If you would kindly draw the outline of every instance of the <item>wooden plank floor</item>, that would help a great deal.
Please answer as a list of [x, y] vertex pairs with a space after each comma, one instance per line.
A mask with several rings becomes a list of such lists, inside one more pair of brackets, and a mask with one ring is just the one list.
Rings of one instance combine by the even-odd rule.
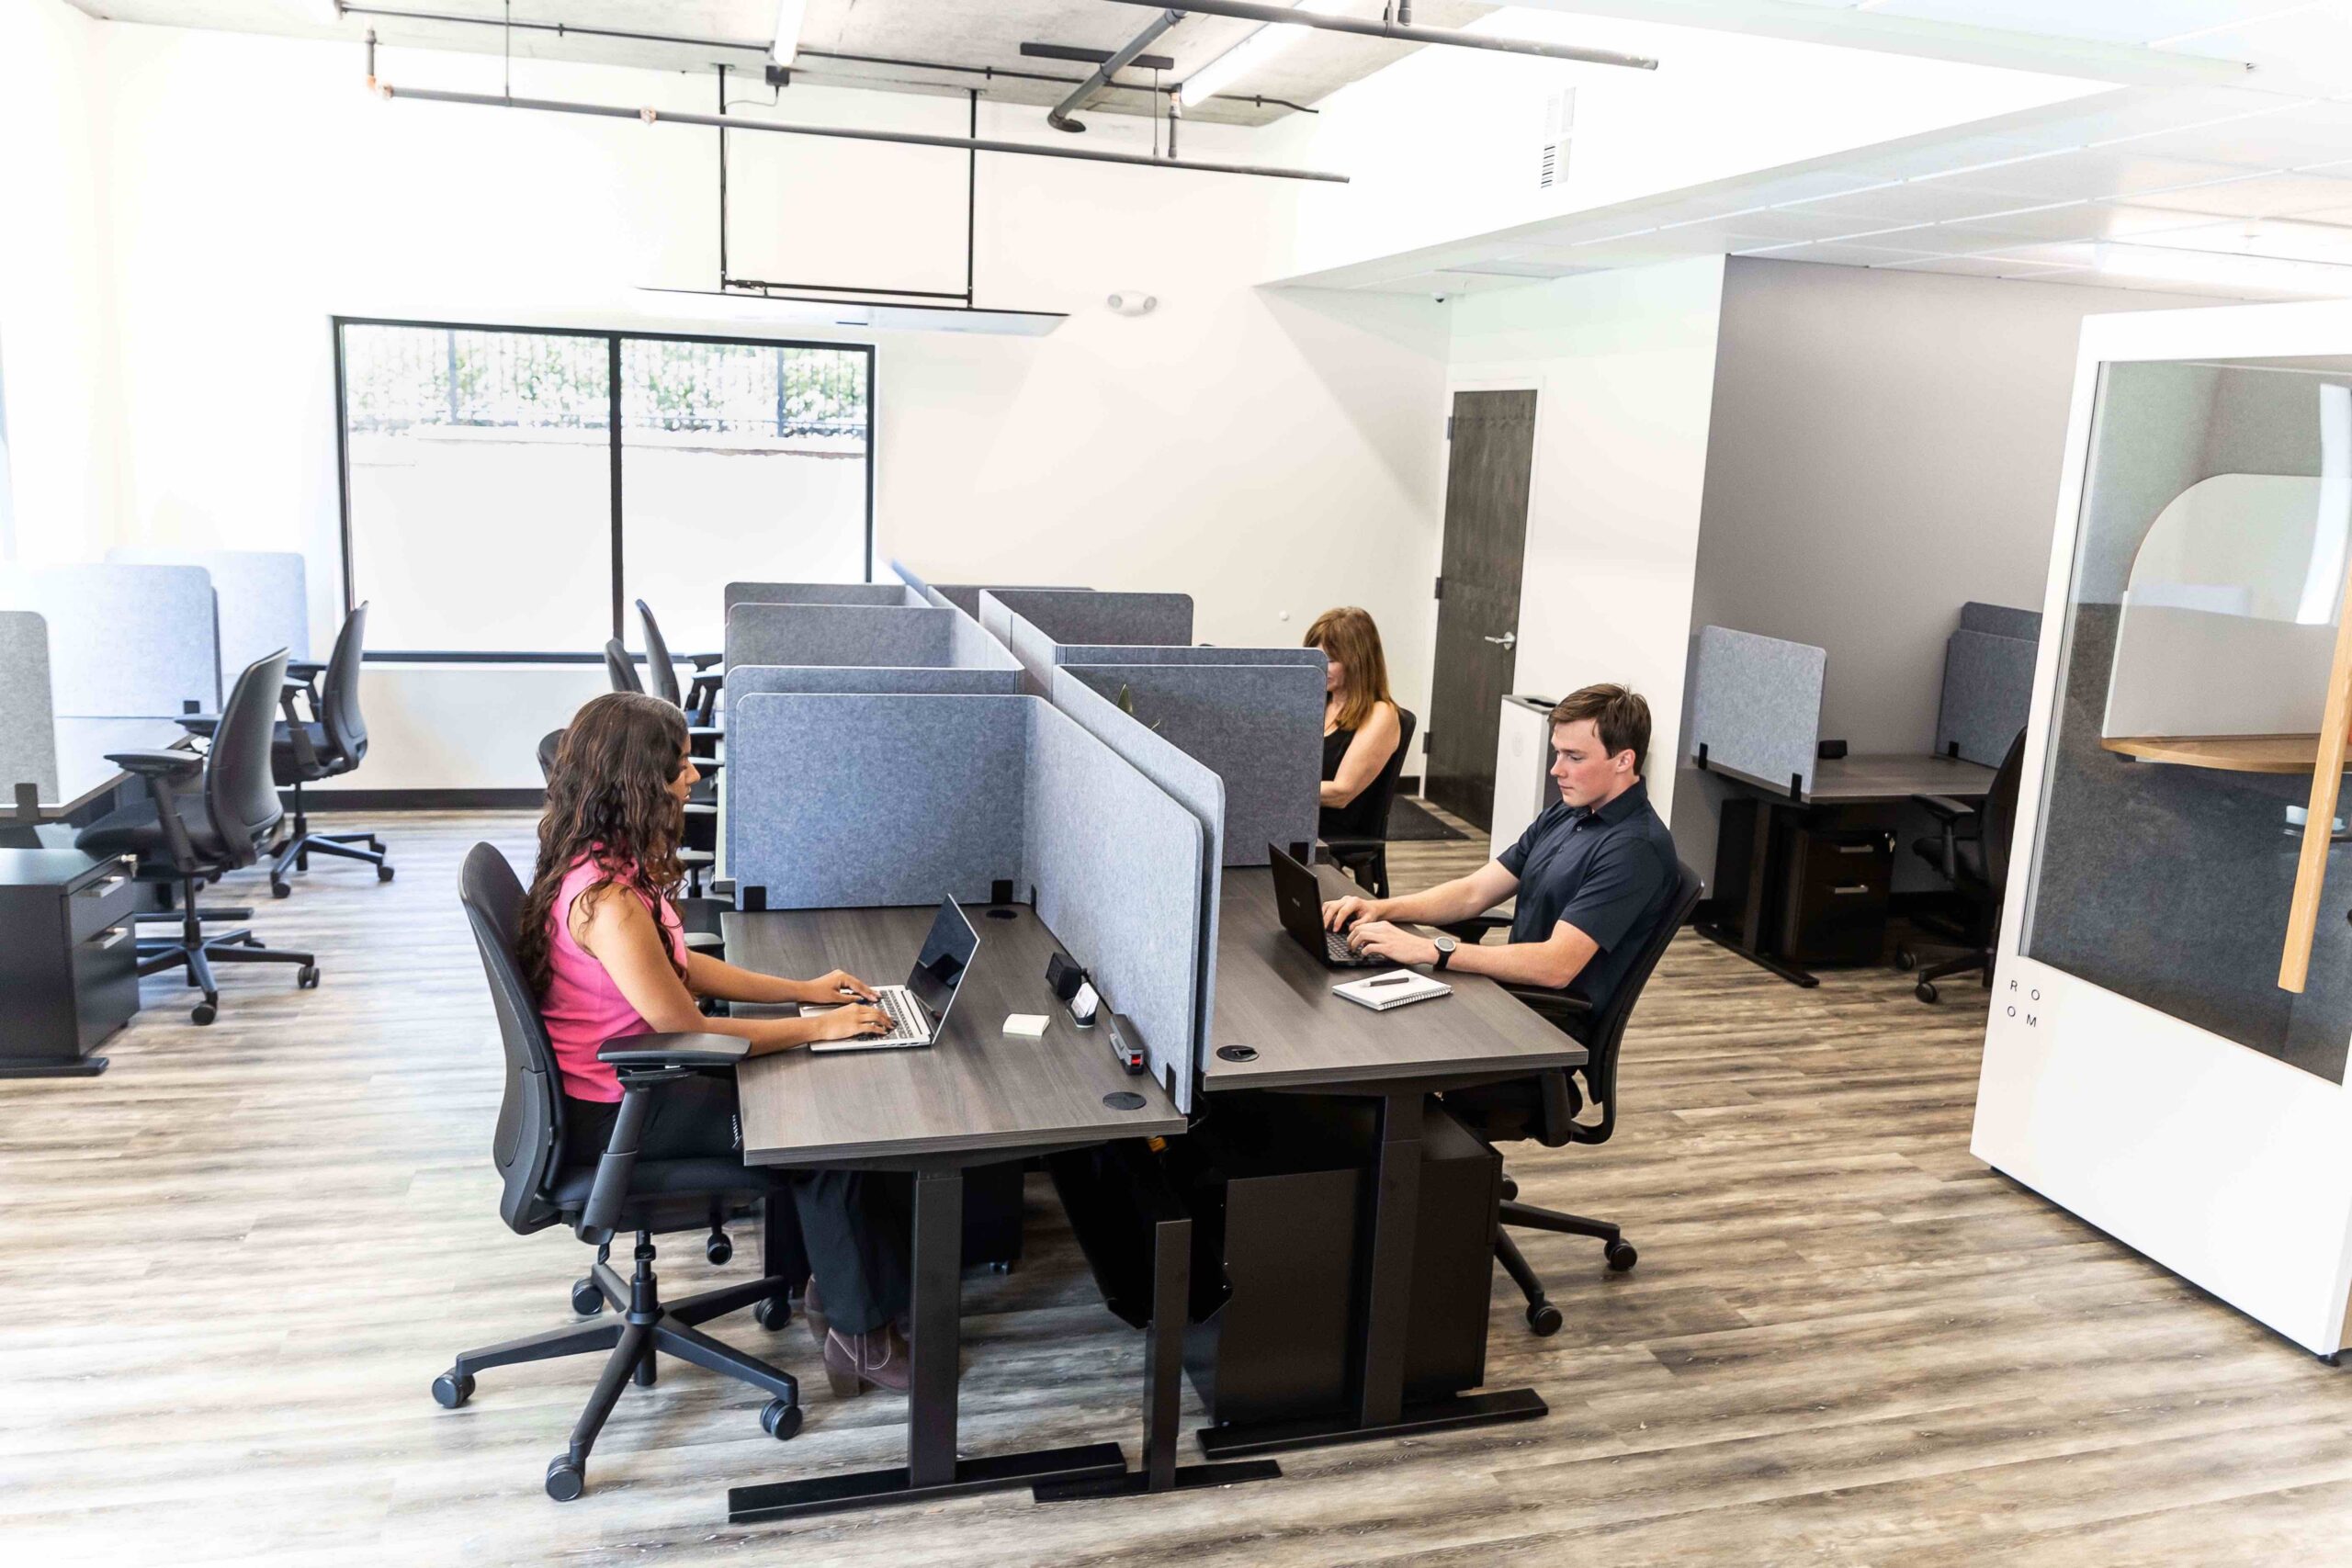
[[[1023, 1493], [748, 1529], [724, 1522], [728, 1484], [902, 1462], [898, 1400], [831, 1401], [802, 1327], [766, 1336], [741, 1314], [716, 1326], [804, 1377], [808, 1424], [788, 1445], [758, 1431], [761, 1395], [669, 1362], [655, 1391], [628, 1391], [591, 1461], [587, 1496], [559, 1506], [539, 1487], [594, 1376], [582, 1359], [489, 1372], [466, 1410], [440, 1411], [427, 1387], [455, 1350], [561, 1324], [587, 1251], [560, 1228], [519, 1239], [500, 1224], [489, 1148], [500, 1078], [493, 1020], [453, 888], [459, 855], [484, 836], [524, 860], [532, 820], [508, 814], [382, 818], [401, 874], [382, 887], [360, 866], [323, 863], [255, 921], [266, 940], [316, 949], [326, 978], [313, 993], [274, 973], [231, 973], [218, 1025], [192, 1028], [184, 994], [158, 980], [99, 1080], [0, 1084], [0, 1543], [11, 1563], [821, 1563], [1302, 1564], [1527, 1562], [1936, 1564], [2343, 1562], [2352, 1508], [2352, 1376], [2327, 1367], [1973, 1162], [1965, 1149], [1983, 1024], [1979, 991], [1927, 1009], [1890, 973], [1832, 974], [1816, 992], [1793, 989], [1693, 937], [1677, 941], [1627, 1039], [1619, 1136], [1604, 1147], [1509, 1151], [1528, 1199], [1619, 1218], [1642, 1254], [1630, 1277], [1609, 1276], [1591, 1243], [1536, 1235], [1522, 1243], [1568, 1322], [1555, 1339], [1532, 1339], [1507, 1280], [1494, 1292], [1490, 1378], [1540, 1389], [1554, 1415], [1536, 1424], [1286, 1456], [1280, 1483], [1156, 1500], [1037, 1507]], [[1032, 1187], [1030, 1258], [1014, 1275], [968, 1282], [965, 1439], [975, 1450], [1134, 1437], [1141, 1343], [1101, 1309], [1047, 1192]], [[1483, 858], [1484, 838], [1396, 849], [1399, 886], [1443, 876]], [[756, 1245], [717, 1271], [681, 1236], [662, 1260], [673, 1293], [749, 1274]], [[247, 873], [217, 892], [265, 892]]]

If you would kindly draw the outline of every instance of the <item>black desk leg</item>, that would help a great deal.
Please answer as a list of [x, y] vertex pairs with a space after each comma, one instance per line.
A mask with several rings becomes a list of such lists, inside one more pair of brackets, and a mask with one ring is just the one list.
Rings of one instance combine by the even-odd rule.
[[887, 1503], [924, 1501], [1057, 1480], [1123, 1474], [1125, 1455], [1117, 1444], [1094, 1444], [970, 1460], [956, 1457], [963, 1171], [954, 1167], [920, 1171], [916, 1177], [912, 1283], [913, 1337], [910, 1369], [908, 1464], [903, 1467], [808, 1480], [732, 1488], [729, 1495], [729, 1522], [738, 1524], [803, 1516]]
[[[1766, 951], [1765, 932], [1769, 915], [1768, 899], [1775, 888], [1769, 879], [1780, 823], [1778, 804], [1765, 799], [1744, 802], [1752, 812], [1751, 837], [1740, 924], [1736, 932], [1716, 922], [1695, 922], [1698, 933], [1739, 956], [1801, 987], [1817, 987], [1818, 976]], [[1727, 803], [1724, 814], [1728, 817], [1733, 806]]]
[[1159, 1220], [1154, 1228], [1154, 1285], [1152, 1313], [1148, 1337], [1145, 1385], [1144, 1465], [1135, 1472], [1096, 1479], [1054, 1482], [1035, 1486], [1032, 1496], [1042, 1503], [1220, 1486], [1281, 1476], [1279, 1464], [1270, 1460], [1179, 1466], [1183, 1333], [1189, 1312], [1192, 1220], [1186, 1215]]
[[1549, 1409], [1531, 1388], [1407, 1403], [1403, 1394], [1416, 1236], [1419, 1225], [1424, 1094], [1417, 1086], [1390, 1090], [1383, 1096], [1363, 1339], [1360, 1361], [1358, 1411], [1354, 1416], [1216, 1427], [1199, 1432], [1200, 1445], [1210, 1457], [1240, 1456], [1539, 1417]]

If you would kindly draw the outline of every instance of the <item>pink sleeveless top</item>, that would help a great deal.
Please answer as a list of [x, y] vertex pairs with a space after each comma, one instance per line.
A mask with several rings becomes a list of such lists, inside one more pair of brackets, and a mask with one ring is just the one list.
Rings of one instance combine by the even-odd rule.
[[[550, 979], [540, 1010], [566, 1093], [582, 1100], [617, 1103], [624, 1096], [613, 1067], [596, 1059], [597, 1049], [610, 1038], [653, 1032], [619, 990], [600, 961], [581, 947], [570, 931], [570, 915], [574, 899], [601, 874], [591, 856], [582, 854], [564, 877], [550, 912]], [[639, 892], [655, 914], [674, 959], [682, 966], [687, 958], [680, 919], [670, 901]]]

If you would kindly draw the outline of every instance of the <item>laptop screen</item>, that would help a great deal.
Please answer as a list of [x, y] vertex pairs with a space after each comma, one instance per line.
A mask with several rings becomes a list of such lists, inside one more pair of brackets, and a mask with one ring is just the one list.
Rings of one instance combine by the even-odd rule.
[[938, 1024], [943, 1024], [978, 947], [978, 936], [953, 898], [944, 899], [906, 984]]

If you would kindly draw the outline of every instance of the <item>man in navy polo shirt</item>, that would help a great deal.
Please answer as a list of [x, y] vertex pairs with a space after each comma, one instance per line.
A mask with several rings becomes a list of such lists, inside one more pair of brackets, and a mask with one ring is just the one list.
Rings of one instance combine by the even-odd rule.
[[[1584, 687], [1560, 702], [1550, 715], [1559, 799], [1538, 817], [1515, 844], [1476, 872], [1420, 893], [1385, 900], [1348, 897], [1323, 906], [1329, 929], [1348, 932], [1351, 946], [1394, 962], [1481, 974], [1511, 983], [1567, 990], [1600, 1010], [1617, 988], [1644, 941], [1668, 911], [1677, 885], [1678, 863], [1670, 834], [1651, 806], [1641, 775], [1650, 735], [1650, 715], [1644, 698], [1618, 684]], [[1509, 944], [1483, 945], [1420, 936], [1392, 921], [1441, 925], [1477, 915], [1517, 894]]]

